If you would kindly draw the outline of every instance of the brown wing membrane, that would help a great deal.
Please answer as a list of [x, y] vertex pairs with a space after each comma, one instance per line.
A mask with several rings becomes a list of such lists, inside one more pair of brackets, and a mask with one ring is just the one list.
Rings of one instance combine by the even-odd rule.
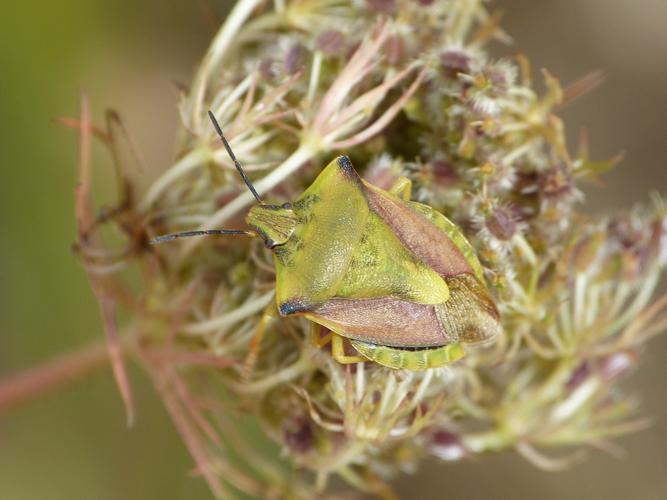
[[462, 274], [462, 275], [445, 278], [451, 292], [450, 299], [442, 304], [435, 307], [443, 329], [450, 338], [456, 338], [461, 342], [467, 343], [482, 342], [493, 338], [500, 334], [502, 329], [499, 319], [499, 314], [487, 291], [472, 274]]
[[488, 293], [472, 274], [463, 274], [462, 275], [445, 278], [452, 292], [450, 299], [442, 304], [428, 305], [387, 297], [364, 299], [351, 299], [335, 298], [304, 312], [306, 317], [345, 337], [385, 346], [406, 347], [424, 347], [441, 346], [456, 342], [471, 343], [480, 342], [494, 338], [501, 332], [498, 312]]
[[369, 184], [364, 183], [366, 195], [370, 209], [380, 216], [402, 242], [413, 254], [443, 277], [454, 276], [465, 273], [473, 273], [472, 268], [454, 242], [422, 215], [397, 198], [389, 196], [388, 194]]
[[424, 347], [445, 345], [457, 339], [450, 339], [443, 329], [436, 308], [440, 306], [426, 305], [388, 297], [367, 299], [349, 299], [335, 298], [315, 307], [305, 315], [310, 319], [325, 326], [336, 333], [346, 337], [382, 345], [401, 347]]

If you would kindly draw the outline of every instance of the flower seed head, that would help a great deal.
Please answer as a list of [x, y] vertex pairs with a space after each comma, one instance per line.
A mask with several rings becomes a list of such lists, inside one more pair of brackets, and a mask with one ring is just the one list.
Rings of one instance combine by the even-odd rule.
[[293, 43], [287, 52], [284, 62], [284, 70], [287, 75], [294, 75], [304, 67], [307, 55], [306, 50], [300, 43]]
[[294, 453], [301, 454], [308, 452], [313, 448], [315, 442], [315, 438], [313, 426], [309, 418], [303, 416], [297, 417], [295, 416], [285, 421], [283, 425], [283, 431], [284, 441], [287, 447]]
[[510, 240], [516, 232], [517, 226], [512, 212], [506, 208], [501, 206], [496, 206], [486, 218], [485, 223], [487, 228], [492, 235], [499, 240], [506, 241]]
[[317, 40], [317, 48], [327, 55], [340, 55], [344, 47], [345, 37], [342, 32], [335, 29], [329, 29], [320, 35]]
[[467, 451], [460, 439], [458, 435], [450, 431], [444, 430], [438, 430], [432, 434], [429, 445], [429, 449], [432, 454], [445, 461], [456, 461], [466, 456]]

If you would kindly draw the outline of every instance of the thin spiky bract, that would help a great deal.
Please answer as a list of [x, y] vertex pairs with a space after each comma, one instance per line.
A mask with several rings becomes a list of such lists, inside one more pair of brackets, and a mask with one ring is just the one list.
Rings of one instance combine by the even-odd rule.
[[[240, 0], [215, 38], [179, 108], [182, 120], [177, 160], [139, 195], [125, 161], [117, 162], [123, 195], [117, 209], [105, 212], [101, 222], [114, 222], [127, 237], [127, 246], [113, 251], [91, 246], [95, 240], [83, 236], [79, 244], [88, 271], [103, 278], [97, 288], [133, 312], [132, 330], [138, 351], [206, 480], [220, 498], [238, 490], [260, 497], [309, 497], [325, 488], [328, 476], [336, 473], [356, 488], [392, 497], [384, 481], [399, 471], [413, 471], [420, 458], [432, 454], [450, 460], [511, 447], [541, 467], [558, 469], [572, 460], [546, 458], [539, 448], [578, 445], [608, 446], [606, 439], [643, 426], [645, 421], [633, 419], [634, 403], [615, 387], [620, 375], [636, 364], [642, 343], [667, 327], [666, 298], [650, 303], [665, 259], [665, 206], [658, 198], [648, 207], [598, 219], [582, 215], [579, 182], [597, 176], [614, 163], [589, 161], [585, 142], [575, 158], [566, 150], [562, 122], [553, 112], [564, 97], [579, 95], [582, 84], [565, 94], [556, 79], [545, 72], [546, 93], [538, 96], [531, 86], [531, 70], [525, 58], [493, 59], [484, 47], [489, 40], [508, 40], [480, 1], [326, 0], [258, 1]], [[265, 307], [274, 299], [271, 255], [257, 240], [210, 238], [151, 248], [145, 243], [156, 235], [189, 229], [242, 228], [242, 219], [254, 196], [245, 190], [205, 113], [211, 108], [261, 197], [277, 204], [294, 199], [333, 156], [345, 152], [370, 182], [386, 189], [398, 175], [407, 175], [416, 187], [416, 199], [435, 207], [461, 226], [477, 251], [501, 312], [505, 334], [495, 345], [472, 350], [463, 360], [441, 369], [422, 372], [395, 371], [370, 363], [344, 367], [308, 340], [308, 322], [295, 318], [270, 320], [253, 371], [244, 379], [241, 366]], [[269, 439], [278, 443], [295, 470], [287, 475], [275, 458], [258, 452], [235, 416], [240, 412], [255, 419]], [[142, 291], [123, 285], [121, 272], [131, 265], [142, 271]], [[91, 129], [116, 151], [126, 145], [124, 136]]]

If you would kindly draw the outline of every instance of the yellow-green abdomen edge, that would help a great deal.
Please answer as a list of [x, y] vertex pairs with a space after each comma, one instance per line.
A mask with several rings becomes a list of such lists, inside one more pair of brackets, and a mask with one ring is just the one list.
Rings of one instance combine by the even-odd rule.
[[352, 346], [361, 354], [368, 359], [384, 366], [396, 369], [421, 370], [440, 367], [446, 364], [457, 360], [463, 357], [465, 353], [463, 347], [459, 344], [451, 344], [439, 347], [414, 350], [408, 350], [395, 347], [383, 346], [369, 343], [357, 340], [350, 339]]

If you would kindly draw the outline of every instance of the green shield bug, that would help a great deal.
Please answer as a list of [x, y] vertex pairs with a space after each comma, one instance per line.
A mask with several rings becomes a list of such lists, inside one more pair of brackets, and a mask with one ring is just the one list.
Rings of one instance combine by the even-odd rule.
[[[411, 184], [407, 178], [400, 178], [388, 192], [361, 179], [347, 157], [341, 156], [332, 161], [294, 202], [281, 205], [264, 204], [235, 157], [213, 114], [208, 111], [214, 126], [235, 166], [259, 204], [250, 208], [246, 221], [251, 230], [217, 230], [176, 233], [155, 238], [154, 243], [190, 236], [213, 234], [242, 234], [261, 237], [273, 253], [276, 273], [276, 309], [281, 316], [301, 315], [313, 322], [316, 342], [331, 341], [333, 358], [342, 363], [370, 360], [388, 367], [418, 370], [443, 366], [464, 356], [463, 344], [490, 340], [501, 332], [499, 313], [486, 287], [481, 266], [472, 247], [455, 224], [427, 205], [410, 201]], [[246, 364], [251, 365], [266, 322], [263, 318]], [[350, 356], [345, 353], [343, 338], [347, 339], [360, 356]], [[332, 332], [321, 340], [317, 325], [325, 327]]]

